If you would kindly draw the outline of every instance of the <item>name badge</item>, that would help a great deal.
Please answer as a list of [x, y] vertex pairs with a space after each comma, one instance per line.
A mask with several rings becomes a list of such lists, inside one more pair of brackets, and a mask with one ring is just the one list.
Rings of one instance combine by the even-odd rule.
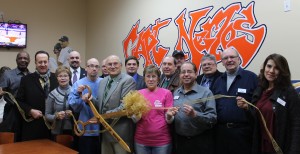
[[238, 88], [238, 93], [246, 93], [246, 89], [240, 88]]
[[286, 104], [286, 102], [280, 98], [277, 98], [277, 102], [283, 106], [287, 105]]
[[179, 96], [174, 96], [174, 100], [180, 99], [179, 98]]

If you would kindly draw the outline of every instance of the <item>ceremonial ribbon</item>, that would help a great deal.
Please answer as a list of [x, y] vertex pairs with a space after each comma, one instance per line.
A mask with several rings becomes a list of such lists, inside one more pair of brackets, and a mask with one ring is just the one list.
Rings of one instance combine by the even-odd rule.
[[[125, 111], [127, 110], [122, 110], [118, 112], [113, 113], [109, 113], [101, 115], [98, 112], [91, 101], [87, 101], [90, 106], [94, 114], [94, 117], [90, 119], [86, 122], [79, 120], [77, 122], [72, 112], [68, 113], [72, 118], [74, 122], [74, 131], [76, 135], [80, 136], [84, 134], [85, 133], [85, 129], [84, 127], [89, 124], [94, 123], [93, 121], [97, 121], [101, 123], [105, 128], [105, 130], [101, 132], [108, 131], [112, 134], [112, 135], [121, 145], [126, 151], [130, 152], [130, 150], [127, 144], [122, 139], [112, 128], [104, 119], [113, 118], [118, 117], [118, 118], [114, 120], [112, 125], [115, 125], [120, 117], [125, 115], [129, 117], [131, 116]], [[250, 103], [244, 99], [241, 100], [258, 111], [259, 114], [263, 124], [265, 131], [266, 131], [269, 138], [270, 139], [276, 154], [283, 154], [282, 150], [281, 149], [266, 126], [266, 122], [260, 110], [254, 105]], [[1, 87], [0, 90], [0, 94], [8, 94], [9, 98], [15, 103], [19, 111], [23, 118], [26, 122], [30, 122], [34, 120], [31, 116], [31, 118], [27, 118], [23, 110], [19, 105], [12, 94], [8, 92], [4, 91], [3, 92]], [[224, 98], [234, 98], [237, 96], [231, 96], [218, 94], [216, 95], [204, 98], [193, 100], [192, 103], [203, 103], [209, 100]], [[46, 119], [44, 115], [43, 114], [43, 118], [48, 129], [54, 129], [55, 127], [55, 121], [54, 121], [51, 126], [48, 121]], [[169, 109], [172, 107], [154, 107], [150, 109], [161, 110]], [[83, 127], [83, 131], [82, 129], [81, 131], [77, 124], [81, 124]], [[90, 91], [90, 90], [89, 86], [85, 85], [86, 88]], [[91, 94], [92, 93], [89, 93], [89, 98]]]

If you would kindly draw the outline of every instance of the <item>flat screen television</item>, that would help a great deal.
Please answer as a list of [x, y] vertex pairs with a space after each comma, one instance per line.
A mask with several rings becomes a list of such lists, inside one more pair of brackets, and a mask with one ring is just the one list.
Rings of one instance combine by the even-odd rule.
[[27, 44], [27, 24], [17, 23], [8, 23], [0, 22], [0, 47], [9, 48], [26, 48]]

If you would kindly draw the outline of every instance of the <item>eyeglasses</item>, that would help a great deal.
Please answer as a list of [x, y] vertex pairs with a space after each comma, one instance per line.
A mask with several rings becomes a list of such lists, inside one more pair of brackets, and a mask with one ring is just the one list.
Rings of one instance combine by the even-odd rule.
[[92, 68], [99, 69], [99, 65], [89, 65], [86, 67]]
[[56, 77], [61, 78], [69, 78], [69, 75], [59, 75]]
[[232, 59], [239, 57], [237, 56], [225, 56], [227, 57], [223, 57], [222, 60], [228, 60], [229, 58]]
[[203, 67], [207, 66], [211, 66], [215, 64], [213, 63], [206, 63], [202, 64]]
[[187, 74], [185, 73], [189, 74], [196, 73], [194, 71], [190, 70], [185, 70], [187, 71], [183, 70], [185, 71], [181, 71], [180, 74]]

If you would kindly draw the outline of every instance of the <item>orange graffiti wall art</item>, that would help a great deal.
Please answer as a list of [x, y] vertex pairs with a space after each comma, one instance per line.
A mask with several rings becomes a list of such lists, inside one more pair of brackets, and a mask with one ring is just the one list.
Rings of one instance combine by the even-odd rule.
[[[220, 62], [221, 58], [220, 54], [228, 47], [233, 46], [240, 52], [241, 60], [241, 67], [246, 68], [255, 57], [263, 43], [267, 33], [267, 29], [266, 25], [262, 24], [259, 25], [256, 19], [254, 11], [254, 6], [255, 2], [251, 2], [244, 8], [241, 3], [233, 3], [224, 8], [222, 7], [213, 13], [213, 6], [211, 6], [191, 11], [186, 16], [186, 8], [175, 18], [174, 22], [178, 30], [178, 36], [177, 41], [174, 46], [174, 50], [185, 50], [186, 57], [200, 68], [200, 61], [203, 55], [208, 53], [213, 54], [216, 56], [218, 62]], [[154, 64], [160, 66], [163, 58], [167, 55], [170, 50], [170, 47], [166, 47], [160, 44], [158, 37], [159, 31], [168, 27], [172, 19], [161, 20], [157, 19], [154, 25], [150, 25], [146, 28], [142, 28], [142, 30], [138, 31], [140, 21], [137, 22], [132, 28], [123, 42], [123, 52], [126, 59], [130, 54], [139, 58], [143, 58], [145, 62], [144, 67], [150, 64]], [[187, 18], [189, 19], [189, 24], [186, 24]]]
[[166, 26], [168, 26], [171, 21], [171, 19], [167, 19], [163, 21], [160, 21], [160, 19], [157, 19], [155, 24], [142, 29], [139, 33], [138, 31], [139, 23], [139, 21], [134, 25], [130, 31], [129, 35], [127, 37], [123, 42], [123, 49], [125, 57], [126, 58], [131, 55], [137, 57], [139, 60], [142, 56], [144, 58], [145, 64], [142, 66], [147, 66], [151, 64], [156, 64], [154, 65], [160, 66], [161, 63], [163, 59], [167, 54], [169, 50], [170, 49], [159, 44], [158, 34], [160, 29]]

